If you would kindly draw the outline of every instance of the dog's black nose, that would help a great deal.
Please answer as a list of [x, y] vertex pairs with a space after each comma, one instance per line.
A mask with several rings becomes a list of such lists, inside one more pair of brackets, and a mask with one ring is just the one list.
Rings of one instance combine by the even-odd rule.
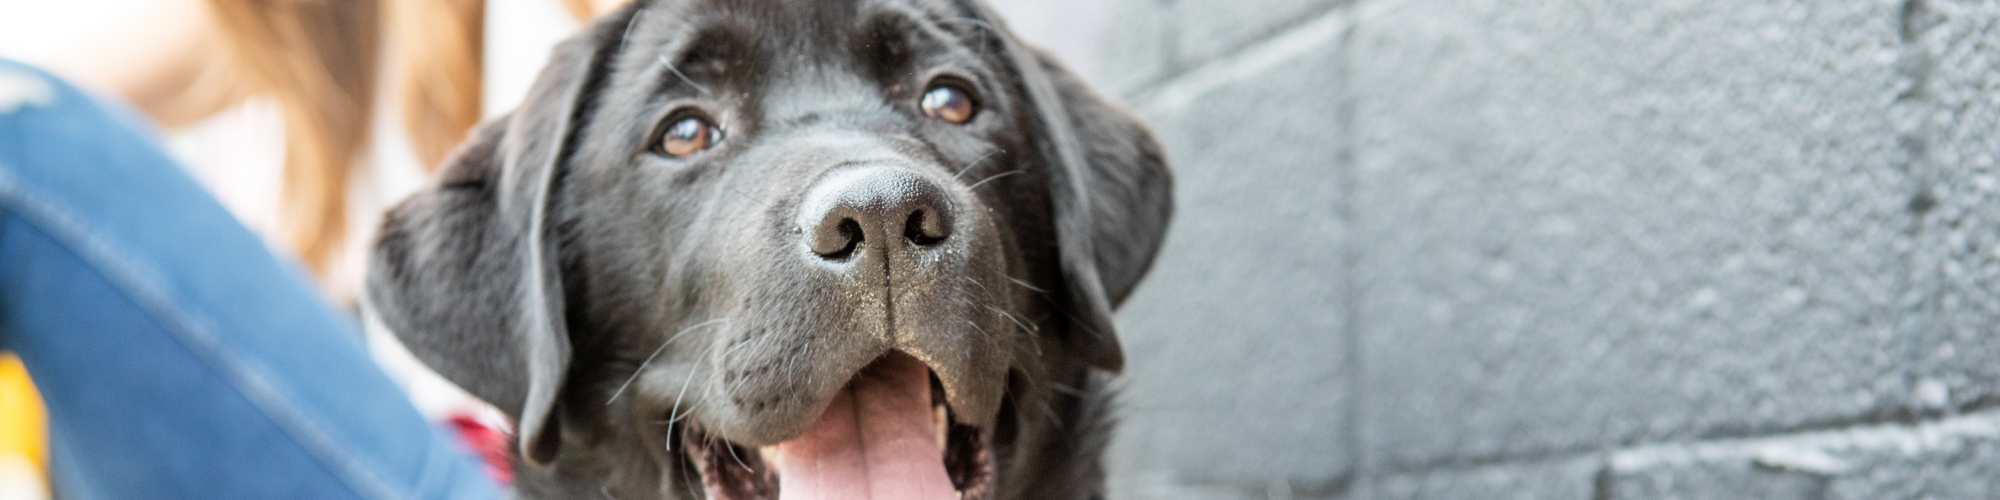
[[950, 236], [952, 221], [949, 199], [941, 186], [909, 169], [887, 166], [843, 167], [830, 172], [809, 189], [801, 202], [798, 223], [811, 250], [820, 257], [831, 260], [844, 259], [870, 248], [891, 251], [905, 244], [921, 248], [939, 245]]

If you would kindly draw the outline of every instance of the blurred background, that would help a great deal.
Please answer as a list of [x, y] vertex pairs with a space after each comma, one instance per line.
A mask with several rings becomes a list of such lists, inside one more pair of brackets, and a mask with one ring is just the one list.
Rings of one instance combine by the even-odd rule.
[[[1067, 0], [993, 0], [1011, 26], [1153, 124], [1177, 178], [1178, 211], [1161, 259], [1119, 316], [1128, 365], [1121, 379], [1121, 422], [1108, 459], [1112, 499], [1503, 498], [1540, 499], [1769, 499], [1992, 498], [2000, 485], [2000, 171], [2000, 1], [1948, 0]], [[245, 222], [321, 276], [330, 298], [351, 301], [361, 245], [379, 210], [418, 187], [441, 139], [403, 116], [423, 94], [380, 82], [360, 152], [336, 174], [345, 191], [288, 197], [287, 136], [298, 137], [285, 100], [246, 89], [192, 118], [159, 111], [171, 147]], [[77, 61], [118, 61], [104, 42], [188, 0], [0, 0], [0, 55], [44, 64], [81, 80], [117, 81], [116, 74]], [[553, 42], [575, 29], [591, 1], [487, 0], [473, 38], [483, 41], [475, 118], [513, 108]], [[431, 416], [488, 418], [390, 350], [377, 354]], [[409, 46], [388, 35], [381, 82], [398, 76]], [[1, 391], [8, 431], [40, 425]], [[329, 210], [343, 214], [334, 232], [301, 217]]]

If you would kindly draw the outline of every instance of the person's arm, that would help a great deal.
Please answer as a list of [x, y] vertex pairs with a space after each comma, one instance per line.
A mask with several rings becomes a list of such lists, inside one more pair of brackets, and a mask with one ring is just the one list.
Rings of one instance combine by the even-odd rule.
[[496, 484], [451, 436], [425, 420], [369, 358], [350, 319], [321, 300], [296, 267], [278, 258], [149, 138], [140, 120], [33, 68], [0, 58], [0, 79], [33, 97], [0, 110], [0, 349], [18, 353], [46, 402], [56, 487], [65, 497], [176, 499], [253, 498], [373, 498], [479, 500], [502, 498]]
[[114, 28], [105, 31], [106, 35], [80, 45], [49, 64], [51, 70], [81, 85], [125, 98], [164, 127], [174, 127], [196, 121], [241, 100], [246, 95], [241, 80], [231, 73], [225, 42], [205, 0], [155, 0], [133, 10], [115, 13]]

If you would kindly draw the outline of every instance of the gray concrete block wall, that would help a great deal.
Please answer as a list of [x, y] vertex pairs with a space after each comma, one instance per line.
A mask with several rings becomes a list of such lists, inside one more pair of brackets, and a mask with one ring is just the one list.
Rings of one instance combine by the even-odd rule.
[[1984, 498], [2000, 496], [2000, 261], [2000, 2], [1929, 0], [1390, 0], [1221, 2], [1126, 0], [1110, 6], [1098, 71], [1090, 77], [1153, 123], [1178, 175], [1179, 214], [1154, 273], [1119, 315], [1128, 355], [1120, 433], [1109, 457], [1114, 498]]

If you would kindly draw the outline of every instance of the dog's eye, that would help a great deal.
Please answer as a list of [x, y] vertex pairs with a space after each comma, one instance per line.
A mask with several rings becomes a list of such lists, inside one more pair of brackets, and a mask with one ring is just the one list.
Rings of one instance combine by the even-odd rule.
[[955, 86], [934, 84], [923, 96], [920, 102], [920, 107], [926, 116], [955, 124], [963, 124], [970, 120], [979, 110], [968, 92]]
[[685, 157], [712, 147], [721, 140], [721, 130], [705, 118], [694, 116], [678, 118], [663, 132], [656, 147], [659, 153], [678, 158]]

